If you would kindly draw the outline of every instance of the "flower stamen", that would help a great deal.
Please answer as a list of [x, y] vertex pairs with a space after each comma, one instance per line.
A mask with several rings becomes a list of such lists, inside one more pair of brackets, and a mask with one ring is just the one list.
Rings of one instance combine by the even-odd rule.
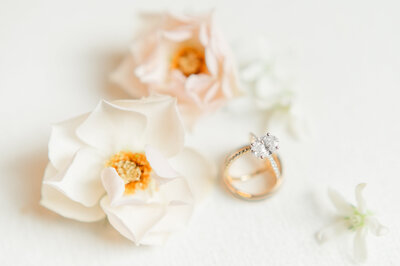
[[106, 163], [106, 167], [113, 167], [124, 182], [125, 184], [125, 194], [133, 194], [137, 188], [140, 189], [145, 190], [148, 186], [150, 182], [150, 174], [152, 169], [144, 153], [134, 153], [127, 151], [121, 151], [113, 155]]
[[368, 214], [363, 214], [359, 212], [355, 207], [354, 210], [353, 214], [347, 217], [345, 217], [349, 224], [349, 229], [351, 230], [355, 230], [364, 226], [365, 224], [365, 219], [367, 215]]
[[196, 48], [188, 46], [184, 46], [177, 51], [174, 56], [171, 63], [171, 68], [180, 70], [185, 76], [189, 76], [192, 74], [207, 73], [207, 67], [205, 61], [204, 52]]

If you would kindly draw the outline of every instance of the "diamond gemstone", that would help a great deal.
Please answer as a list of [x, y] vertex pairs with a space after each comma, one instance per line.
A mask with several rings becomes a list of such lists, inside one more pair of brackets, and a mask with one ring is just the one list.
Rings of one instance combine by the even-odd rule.
[[279, 142], [278, 138], [274, 136], [269, 133], [265, 135], [254, 139], [251, 144], [251, 150], [255, 156], [262, 159], [270, 155], [275, 152], [279, 147]]

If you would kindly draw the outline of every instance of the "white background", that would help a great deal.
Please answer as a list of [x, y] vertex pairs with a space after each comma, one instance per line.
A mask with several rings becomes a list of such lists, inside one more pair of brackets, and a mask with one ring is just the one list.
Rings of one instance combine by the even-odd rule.
[[[0, 0], [0, 149], [0, 265], [308, 265], [351, 265], [351, 239], [340, 238], [321, 246], [315, 242], [315, 232], [329, 222], [334, 210], [326, 196], [326, 188], [330, 186], [342, 192], [349, 200], [354, 201], [353, 187], [360, 182], [367, 182], [366, 195], [369, 208], [377, 213], [381, 222], [390, 228], [390, 233], [383, 237], [369, 236], [369, 265], [400, 265], [400, 195], [399, 191], [400, 181], [400, 6], [398, 1], [319, 1], [252, 1], [189, 1], [185, 0], [163, 1], [8, 1]], [[107, 75], [118, 63], [132, 38], [136, 23], [136, 12], [170, 9], [196, 11], [216, 7], [218, 21], [230, 42], [252, 43], [252, 36], [265, 35], [273, 46], [290, 53], [300, 100], [311, 126], [311, 134], [299, 143], [282, 136], [281, 155], [284, 160], [286, 181], [281, 191], [271, 199], [256, 203], [243, 202], [233, 198], [216, 181], [215, 186], [196, 213], [186, 231], [172, 239], [163, 247], [136, 247], [113, 230], [106, 221], [90, 224], [80, 223], [62, 218], [39, 205], [41, 177], [47, 161], [47, 144], [50, 132], [50, 124], [92, 110], [100, 98], [113, 99], [128, 97], [122, 91], [109, 85]], [[206, 155], [220, 165], [225, 154], [246, 142], [249, 130], [261, 132], [250, 117], [232, 115], [223, 111], [200, 124], [189, 141], [192, 145], [207, 147]]]

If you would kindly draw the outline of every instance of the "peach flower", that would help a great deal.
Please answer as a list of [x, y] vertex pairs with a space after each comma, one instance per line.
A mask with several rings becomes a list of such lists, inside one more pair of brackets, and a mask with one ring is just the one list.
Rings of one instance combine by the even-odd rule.
[[230, 49], [218, 28], [216, 27], [213, 14], [209, 13], [193, 16], [162, 13], [142, 16], [149, 27], [139, 34], [131, 47], [130, 52], [111, 76], [112, 80], [118, 84], [134, 97], [148, 96], [154, 93], [171, 95], [177, 98], [180, 109], [186, 121], [190, 124], [201, 115], [215, 110], [228, 100], [236, 95], [238, 91], [237, 76], [233, 57]]

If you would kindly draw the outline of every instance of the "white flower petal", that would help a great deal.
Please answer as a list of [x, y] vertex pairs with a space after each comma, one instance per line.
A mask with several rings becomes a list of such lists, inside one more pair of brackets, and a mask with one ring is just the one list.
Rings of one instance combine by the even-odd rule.
[[379, 222], [376, 218], [371, 216], [367, 216], [365, 220], [366, 226], [368, 227], [372, 234], [373, 234], [376, 236], [382, 236], [388, 233], [388, 228], [379, 223]]
[[193, 131], [194, 128], [197, 121], [202, 117], [201, 108], [194, 108], [194, 105], [192, 104], [183, 104], [179, 106], [179, 109], [186, 128], [189, 131]]
[[273, 78], [267, 75], [262, 75], [256, 79], [254, 90], [255, 96], [259, 99], [270, 102], [270, 106], [276, 105], [281, 103], [281, 99], [288, 93], [276, 84]]
[[174, 178], [174, 179], [168, 182], [166, 182], [160, 185], [159, 190], [160, 195], [163, 199], [163, 202], [170, 203], [178, 203], [183, 204], [183, 203], [187, 204], [192, 203], [193, 199], [193, 196], [187, 182], [184, 178]]
[[89, 116], [85, 114], [53, 125], [48, 147], [49, 147], [49, 151], [48, 155], [50, 160], [56, 169], [61, 170], [63, 169], [70, 163], [73, 156], [76, 152], [80, 148], [85, 145], [76, 135], [75, 131], [78, 126]]
[[180, 154], [170, 159], [171, 166], [186, 179], [189, 185], [190, 189], [194, 196], [195, 201], [198, 202], [205, 198], [208, 194], [215, 183], [217, 171], [216, 166], [209, 161], [203, 156], [194, 150], [189, 148], [185, 148]]
[[321, 244], [343, 233], [348, 230], [344, 220], [338, 220], [333, 223], [325, 227], [319, 231], [317, 232], [316, 237], [319, 243], [321, 243]]
[[365, 262], [367, 258], [367, 257], [366, 236], [368, 231], [366, 227], [362, 227], [358, 230], [357, 231], [354, 240], [354, 256], [357, 262]]
[[362, 192], [366, 185], [365, 183], [360, 183], [362, 184], [357, 185], [355, 189], [355, 194], [357, 205], [358, 211], [361, 213], [365, 213], [366, 211], [366, 205], [365, 200], [363, 197]]
[[[41, 198], [40, 204], [45, 207], [67, 218], [73, 219], [84, 222], [92, 222], [100, 220], [105, 218], [105, 214], [98, 204], [92, 207], [86, 207], [81, 204], [74, 201], [70, 199], [63, 194], [59, 191], [52, 187], [48, 185], [44, 184], [42, 187]], [[48, 180], [57, 175], [57, 171], [54, 166], [49, 163], [45, 171], [44, 180]]]
[[[158, 193], [154, 194], [151, 190], [151, 183], [146, 190], [138, 189], [133, 194], [129, 195], [124, 195], [125, 189], [125, 185], [122, 178], [118, 174], [115, 169], [111, 167], [106, 167], [108, 168], [103, 169], [101, 176], [102, 176], [102, 182], [110, 201], [110, 205], [113, 207], [129, 204], [144, 204], [149, 203], [160, 202], [160, 197]], [[152, 173], [152, 179], [157, 180], [160, 178]]]
[[169, 96], [153, 96], [140, 100], [122, 100], [114, 101], [113, 103], [120, 106], [140, 113], [147, 117], [147, 125], [144, 136], [145, 138], [144, 143], [150, 145], [160, 151], [164, 156], [169, 157], [177, 154], [182, 150], [184, 142], [184, 130], [182, 122], [176, 106], [176, 99]]
[[221, 98], [221, 100], [226, 99], [224, 100], [232, 98], [236, 93], [237, 95], [237, 90], [235, 78], [231, 75], [227, 74], [223, 79], [222, 77], [222, 82], [220, 82], [223, 94], [225, 97], [226, 98]]
[[353, 208], [351, 204], [346, 201], [337, 191], [330, 189], [328, 189], [328, 195], [330, 198], [333, 204], [341, 215], [346, 216], [352, 213], [353, 212]]
[[241, 77], [245, 82], [253, 82], [261, 77], [262, 74], [263, 76], [265, 69], [265, 65], [261, 63], [263, 62], [257, 61], [251, 61], [253, 62], [249, 63], [242, 67], [241, 71], [240, 69]]
[[175, 178], [179, 176], [179, 175], [170, 165], [167, 159], [156, 149], [148, 145], [145, 148], [145, 152], [147, 160], [149, 161], [150, 165], [155, 172], [159, 177], [166, 178]]
[[57, 174], [54, 178], [45, 180], [44, 184], [49, 185], [58, 190], [71, 199], [87, 207], [91, 207], [96, 205], [101, 197], [105, 192], [101, 183], [100, 174], [102, 167], [104, 167], [104, 160], [94, 149], [88, 148], [83, 148], [78, 151], [74, 157], [70, 165], [65, 169]]
[[106, 195], [101, 201], [101, 206], [106, 213], [110, 222], [116, 230], [117, 230], [123, 235], [137, 244], [141, 244], [141, 240], [146, 234], [155, 224], [159, 222], [166, 212], [166, 207], [162, 205], [158, 204], [134, 205], [135, 204], [127, 205], [121, 205], [113, 208], [110, 204], [110, 200]]
[[134, 235], [133, 234], [120, 218], [113, 213], [111, 212], [107, 212], [103, 202], [107, 201], [107, 197], [106, 197], [102, 199], [100, 203], [103, 209], [106, 213], [107, 214], [107, 218], [110, 224], [122, 235], [132, 241], [137, 245], [139, 245], [140, 244], [135, 241], [137, 241]]
[[125, 185], [122, 179], [113, 167], [108, 167], [104, 169], [103, 170], [101, 174], [102, 183], [110, 199], [110, 205], [113, 206], [117, 200], [119, 200], [124, 194], [125, 189]]
[[190, 219], [193, 211], [193, 205], [183, 204], [171, 204], [167, 206], [166, 213], [160, 221], [152, 228], [150, 232], [169, 232], [182, 230], [186, 226]]
[[98, 105], [85, 121], [77, 128], [77, 134], [84, 142], [102, 151], [106, 154], [111, 154], [119, 151], [125, 149], [133, 150], [137, 149], [143, 145], [143, 135], [146, 125], [146, 117], [138, 112], [124, 108], [118, 106], [103, 100]]

